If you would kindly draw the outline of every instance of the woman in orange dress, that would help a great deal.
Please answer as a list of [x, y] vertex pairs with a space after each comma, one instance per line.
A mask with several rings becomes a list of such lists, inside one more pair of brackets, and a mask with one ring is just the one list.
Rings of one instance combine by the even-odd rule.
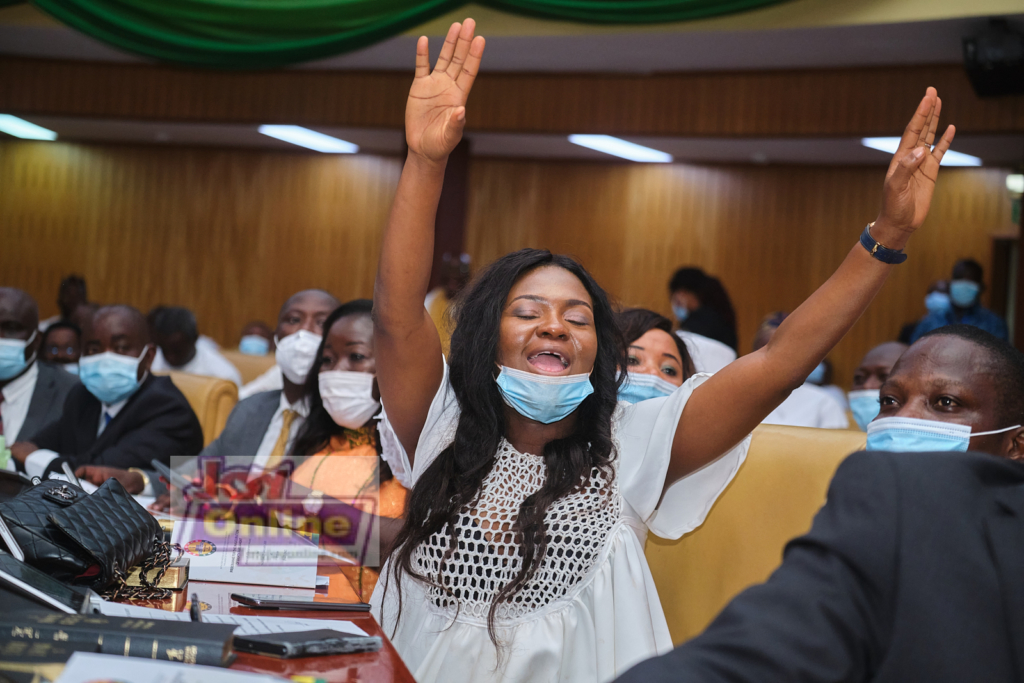
[[[407, 490], [397, 481], [384, 457], [379, 428], [381, 407], [375, 379], [376, 367], [373, 349], [372, 301], [362, 299], [344, 303], [326, 318], [323, 325], [325, 333], [306, 383], [306, 394], [310, 403], [310, 413], [299, 432], [291, 449], [294, 454], [316, 453], [305, 459], [292, 474], [292, 481], [314, 492], [345, 502], [377, 497], [375, 513], [380, 517], [381, 557], [385, 554], [390, 540], [400, 527], [405, 508]], [[341, 568], [354, 590], [364, 602], [368, 599], [379, 577], [375, 568], [360, 566]]]

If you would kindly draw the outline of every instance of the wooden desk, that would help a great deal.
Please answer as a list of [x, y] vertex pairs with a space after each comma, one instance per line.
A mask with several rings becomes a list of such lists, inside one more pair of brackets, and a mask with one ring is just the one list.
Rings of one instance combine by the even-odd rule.
[[[229, 611], [233, 614], [351, 621], [372, 636], [381, 636], [384, 645], [379, 652], [293, 659], [289, 660], [239, 653], [231, 669], [273, 674], [285, 677], [296, 675], [307, 675], [327, 680], [331, 683], [353, 683], [357, 681], [368, 683], [415, 683], [414, 678], [374, 618], [368, 613], [328, 611], [255, 610], [235, 604]], [[356, 599], [355, 593], [344, 576], [335, 567], [320, 565], [317, 573], [331, 577], [327, 596], [337, 599]], [[274, 594], [274, 587], [252, 586], [236, 592], [246, 592]], [[190, 589], [192, 584], [200, 585], [204, 582], [190, 582]]]

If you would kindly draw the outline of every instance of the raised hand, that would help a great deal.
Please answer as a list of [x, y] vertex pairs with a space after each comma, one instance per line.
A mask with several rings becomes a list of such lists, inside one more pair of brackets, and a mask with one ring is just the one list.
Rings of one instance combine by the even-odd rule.
[[941, 161], [952, 142], [955, 132], [954, 126], [950, 125], [936, 145], [935, 136], [941, 111], [941, 102], [934, 88], [930, 86], [905, 130], [888, 170], [883, 190], [882, 208], [872, 233], [874, 238], [889, 247], [898, 249], [903, 247], [913, 232], [924, 222], [930, 206]]
[[484, 37], [474, 37], [475, 21], [467, 18], [463, 24], [455, 23], [450, 27], [433, 72], [429, 67], [428, 41], [425, 36], [419, 38], [417, 46], [415, 79], [410, 90], [405, 117], [407, 142], [410, 152], [435, 162], [444, 161], [461, 139], [466, 117], [465, 104], [479, 69], [485, 45]]

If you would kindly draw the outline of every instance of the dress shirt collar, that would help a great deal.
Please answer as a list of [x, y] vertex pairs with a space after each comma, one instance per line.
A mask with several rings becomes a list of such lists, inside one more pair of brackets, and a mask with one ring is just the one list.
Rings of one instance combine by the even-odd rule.
[[309, 417], [310, 408], [308, 398], [304, 396], [293, 404], [288, 402], [285, 392], [281, 390], [280, 401], [278, 409], [275, 414], [281, 414], [287, 409], [294, 411], [303, 418]]
[[37, 380], [39, 372], [38, 363], [34, 361], [24, 373], [4, 386], [2, 390], [3, 400], [8, 403], [13, 403], [20, 398], [26, 393], [31, 394], [34, 390]]

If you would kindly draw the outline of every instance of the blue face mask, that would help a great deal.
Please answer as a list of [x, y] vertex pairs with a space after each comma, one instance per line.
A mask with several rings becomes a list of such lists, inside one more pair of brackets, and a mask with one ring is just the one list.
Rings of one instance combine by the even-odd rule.
[[945, 422], [912, 418], [881, 418], [869, 423], [867, 430], [867, 451], [920, 452], [940, 451], [957, 452], [964, 452], [968, 450], [970, 438], [1002, 433], [1021, 427], [1017, 425], [998, 430], [978, 433], [972, 433], [970, 426]]
[[258, 335], [246, 335], [241, 338], [238, 348], [240, 352], [247, 355], [260, 356], [264, 356], [269, 353], [270, 343], [266, 338]]
[[618, 391], [618, 399], [631, 404], [650, 399], [669, 395], [675, 391], [678, 387], [663, 379], [654, 375], [629, 371], [625, 381]]
[[818, 364], [810, 374], [805, 382], [820, 386], [824, 382], [826, 371], [826, 367], [824, 362]]
[[65, 371], [77, 376], [79, 373], [79, 363], [66, 363], [61, 366]]
[[26, 359], [25, 354], [27, 345], [33, 341], [37, 333], [34, 329], [28, 340], [0, 338], [0, 381], [5, 381], [13, 378], [22, 373], [35, 358], [34, 354], [31, 359]]
[[876, 389], [874, 390], [861, 390], [848, 392], [848, 399], [851, 412], [852, 412], [856, 422], [862, 431], [866, 431], [869, 424], [877, 416], [880, 411], [880, 391]]
[[115, 404], [130, 397], [142, 384], [138, 377], [138, 365], [148, 349], [148, 344], [138, 358], [109, 352], [81, 357], [79, 365], [79, 376], [87, 390], [103, 403], [108, 405]]
[[673, 313], [678, 322], [683, 322], [689, 317], [690, 311], [684, 306], [673, 304], [672, 307]]
[[950, 296], [945, 293], [936, 291], [929, 294], [925, 297], [925, 304], [926, 308], [930, 313], [945, 312], [951, 309], [951, 305]]
[[976, 303], [981, 288], [978, 283], [968, 280], [952, 280], [949, 286], [949, 295], [952, 303], [961, 308], [968, 308], [972, 306]]
[[549, 424], [562, 420], [574, 411], [586, 397], [594, 392], [588, 374], [557, 376], [541, 375], [501, 366], [501, 370], [496, 382], [505, 402], [523, 416], [545, 424]]

